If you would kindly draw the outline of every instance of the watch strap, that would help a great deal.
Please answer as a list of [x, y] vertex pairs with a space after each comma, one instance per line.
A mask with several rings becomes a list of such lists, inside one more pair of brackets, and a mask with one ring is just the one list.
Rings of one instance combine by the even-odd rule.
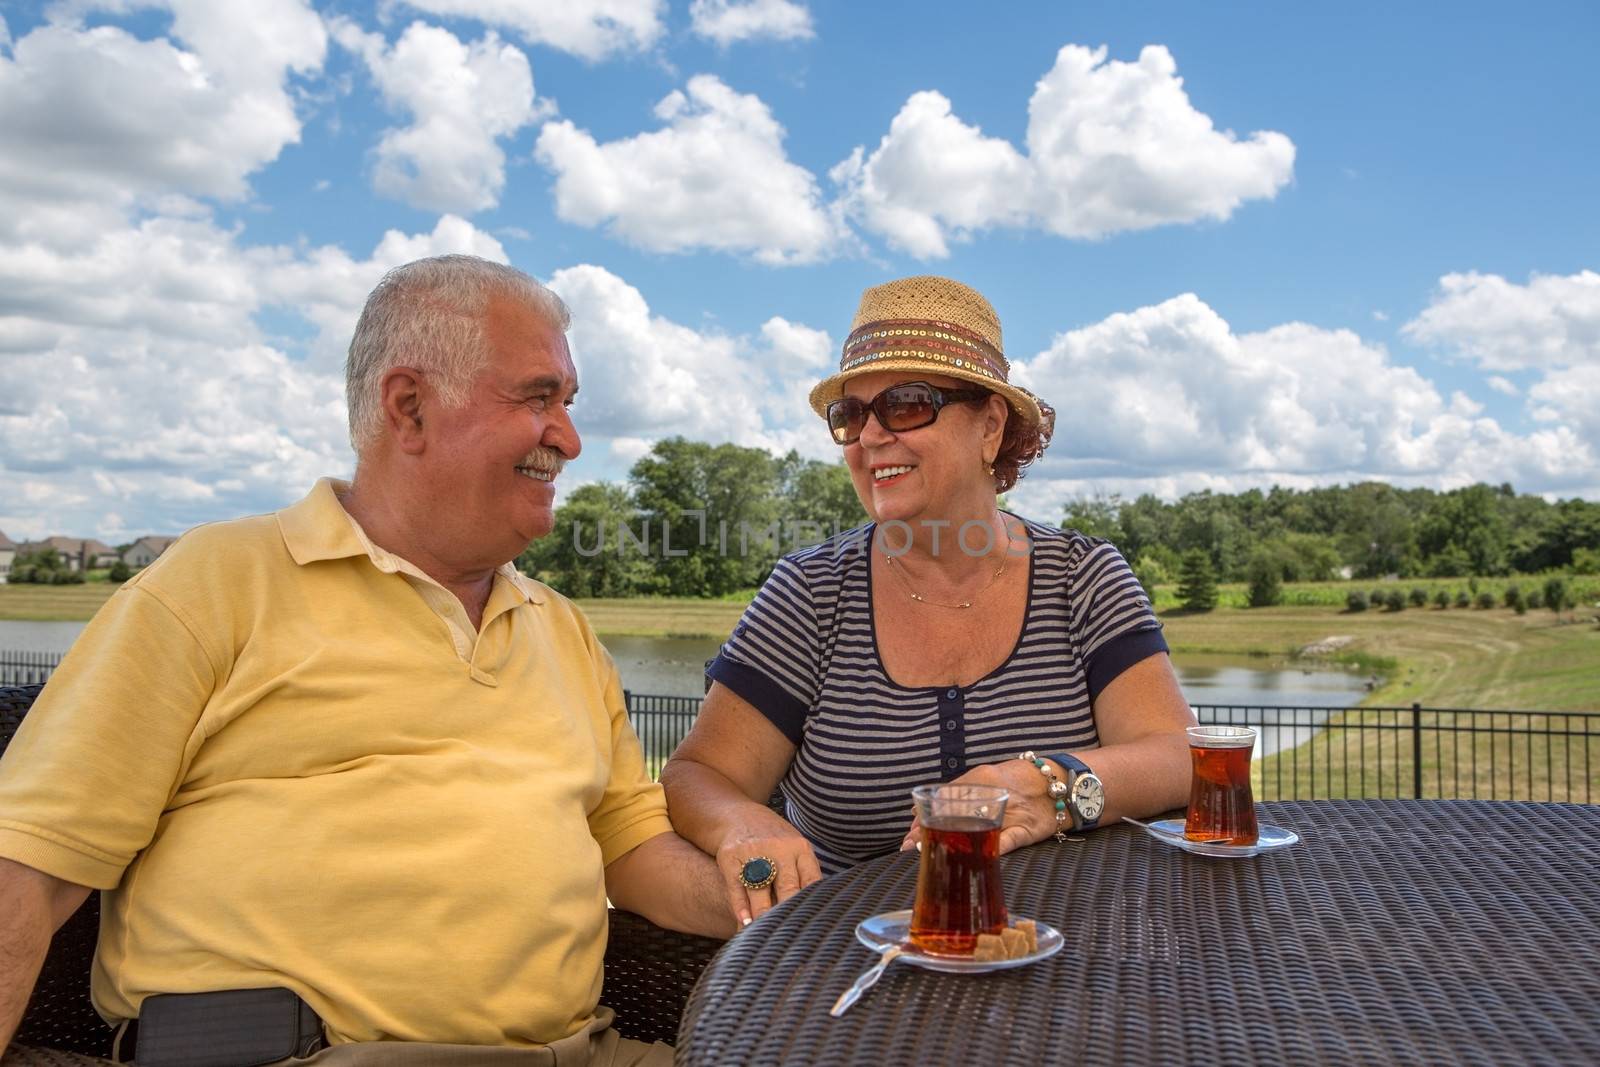
[[1069, 802], [1068, 807], [1072, 811], [1075, 830], [1087, 830], [1095, 828], [1100, 820], [1098, 815], [1093, 819], [1084, 819], [1073, 800], [1072, 787], [1074, 787], [1078, 778], [1083, 775], [1093, 775], [1093, 771], [1080, 759], [1069, 753], [1053, 754], [1046, 757], [1064, 768], [1071, 776], [1068, 781], [1069, 790], [1068, 794]]

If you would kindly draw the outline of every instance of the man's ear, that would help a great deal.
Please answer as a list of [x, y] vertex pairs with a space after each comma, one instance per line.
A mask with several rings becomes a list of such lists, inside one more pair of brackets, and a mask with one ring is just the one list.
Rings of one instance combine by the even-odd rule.
[[394, 367], [386, 373], [380, 385], [380, 399], [384, 425], [403, 453], [414, 455], [423, 452], [425, 442], [423, 416], [425, 385], [419, 372], [409, 367]]

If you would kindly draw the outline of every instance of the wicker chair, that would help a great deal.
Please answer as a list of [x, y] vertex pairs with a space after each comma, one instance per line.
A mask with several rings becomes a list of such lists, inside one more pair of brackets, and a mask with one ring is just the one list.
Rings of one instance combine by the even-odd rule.
[[[633, 913], [611, 910], [605, 964], [605, 980], [602, 1000], [616, 1012], [616, 1028], [622, 1036], [644, 1041], [673, 1042], [689, 991], [723, 941], [666, 930]], [[12, 1047], [4, 1056], [5, 1064], [83, 1064], [82, 1056], [109, 1056], [112, 1032], [94, 1010], [89, 998], [89, 975], [98, 932], [100, 896], [93, 892], [55, 936]], [[43, 686], [0, 687], [0, 754], [4, 751]]]

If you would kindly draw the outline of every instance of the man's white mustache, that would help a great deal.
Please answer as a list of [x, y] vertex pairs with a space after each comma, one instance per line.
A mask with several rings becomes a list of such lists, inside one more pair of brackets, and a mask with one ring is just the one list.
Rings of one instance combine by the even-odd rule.
[[558, 453], [550, 449], [541, 448], [529, 453], [519, 466], [559, 475], [564, 467], [566, 460]]

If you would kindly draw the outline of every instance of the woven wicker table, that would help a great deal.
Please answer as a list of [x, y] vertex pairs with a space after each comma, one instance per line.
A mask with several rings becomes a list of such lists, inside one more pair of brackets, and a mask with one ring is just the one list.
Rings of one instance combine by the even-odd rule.
[[1010, 911], [1049, 922], [1064, 933], [1067, 947], [1056, 957], [1028, 967], [983, 975], [942, 975], [899, 963], [843, 1018], [827, 1015], [835, 999], [875, 958], [854, 939], [858, 920], [912, 904], [916, 870], [915, 853], [877, 860], [813, 886], [746, 929], [713, 961], [690, 997], [677, 1044], [679, 1064], [1278, 1064], [1600, 1063], [1600, 806], [1450, 801], [1326, 801], [1261, 804], [1262, 819], [1300, 832], [1300, 844], [1250, 860], [1213, 860], [1165, 847], [1129, 825], [1101, 829], [1080, 843], [1035, 845], [1003, 860]]

